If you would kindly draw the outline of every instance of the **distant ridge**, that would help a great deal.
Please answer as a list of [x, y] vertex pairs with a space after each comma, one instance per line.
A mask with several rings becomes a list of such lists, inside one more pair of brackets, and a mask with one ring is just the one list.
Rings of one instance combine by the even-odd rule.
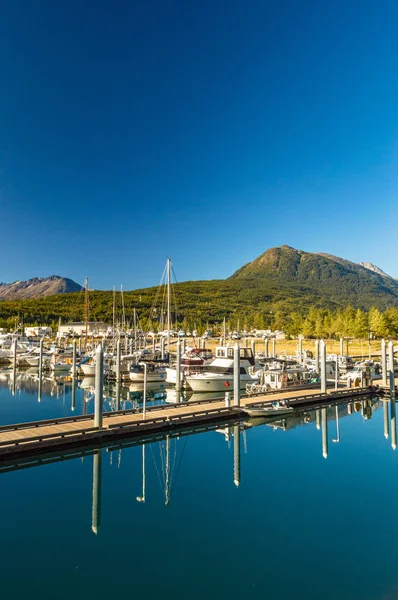
[[[251, 262], [243, 266], [227, 279], [219, 280], [185, 281], [177, 284], [179, 318], [183, 319], [189, 313], [210, 321], [221, 321], [225, 315], [239, 315], [242, 319], [248, 312], [265, 315], [276, 314], [290, 314], [296, 312], [308, 312], [311, 308], [340, 309], [349, 305], [366, 311], [373, 306], [381, 310], [391, 307], [398, 307], [398, 281], [370, 263], [358, 264], [348, 260], [325, 253], [311, 253], [284, 245], [269, 249]], [[24, 307], [28, 313], [28, 299], [31, 299], [30, 307], [32, 318], [41, 315], [60, 316], [74, 320], [81, 318], [81, 312], [65, 297], [61, 299], [56, 295], [82, 291], [82, 287], [69, 279], [53, 275], [47, 278], [35, 278], [28, 281], [18, 281], [12, 284], [0, 284], [0, 300], [26, 300]], [[155, 287], [125, 292], [125, 300], [146, 315], [153, 303]], [[95, 302], [97, 319], [112, 320], [112, 291], [94, 291], [91, 298]], [[0, 302], [0, 317], [12, 315], [17, 308], [6, 302]], [[54, 296], [53, 300], [39, 299], [50, 295]]]
[[81, 291], [84, 288], [69, 278], [61, 277], [54, 274], [46, 278], [33, 278], [26, 281], [18, 281], [9, 284], [0, 282], [0, 300], [28, 299], [54, 295]]

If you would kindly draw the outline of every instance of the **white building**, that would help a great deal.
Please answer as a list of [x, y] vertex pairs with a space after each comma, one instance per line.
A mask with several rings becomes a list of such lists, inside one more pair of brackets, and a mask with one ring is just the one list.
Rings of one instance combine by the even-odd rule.
[[[57, 333], [57, 337], [80, 336], [85, 336], [86, 330], [86, 326], [85, 322], [73, 322], [71, 323], [61, 324]], [[110, 327], [109, 324], [102, 322], [88, 322], [88, 336], [93, 337], [102, 337], [105, 335], [107, 335]]]

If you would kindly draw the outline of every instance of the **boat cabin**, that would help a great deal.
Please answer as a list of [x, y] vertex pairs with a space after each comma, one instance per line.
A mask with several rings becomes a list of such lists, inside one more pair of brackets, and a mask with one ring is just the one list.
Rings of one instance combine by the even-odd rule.
[[[215, 358], [223, 358], [228, 359], [234, 361], [234, 346], [222, 346], [216, 348]], [[255, 362], [254, 356], [251, 348], [243, 348], [239, 348], [240, 354], [240, 360], [247, 360], [251, 366], [254, 366]]]
[[286, 369], [288, 370], [276, 369], [264, 370], [260, 376], [260, 384], [265, 386], [270, 389], [276, 390], [277, 389], [284, 389], [290, 386], [300, 385], [304, 385], [315, 382], [316, 380], [312, 374], [308, 370], [298, 369]]

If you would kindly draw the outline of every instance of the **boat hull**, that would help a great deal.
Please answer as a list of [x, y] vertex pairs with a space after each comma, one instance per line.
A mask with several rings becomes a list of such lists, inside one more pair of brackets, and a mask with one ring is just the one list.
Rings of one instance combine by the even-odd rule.
[[[147, 383], [154, 382], [166, 382], [166, 372], [147, 372]], [[130, 380], [135, 383], [144, 383], [144, 373], [138, 372], [130, 372]]]
[[[186, 380], [191, 388], [195, 392], [226, 392], [234, 390], [234, 384], [233, 377], [215, 377], [187, 376]], [[241, 377], [240, 382], [240, 389], [245, 391], [247, 383], [257, 383], [259, 378], [251, 377]]]
[[96, 368], [95, 364], [82, 364], [81, 363], [80, 368], [83, 372], [84, 376], [89, 377], [94, 377]]

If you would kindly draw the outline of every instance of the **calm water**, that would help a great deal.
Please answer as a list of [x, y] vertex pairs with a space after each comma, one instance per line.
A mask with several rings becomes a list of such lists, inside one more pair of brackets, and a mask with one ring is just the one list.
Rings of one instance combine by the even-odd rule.
[[[372, 405], [340, 406], [327, 409], [327, 445], [322, 443], [321, 415], [311, 411], [299, 419], [271, 425], [248, 426], [242, 423], [239, 437], [237, 428], [220, 426], [219, 430], [145, 444], [145, 480], [143, 489], [143, 446], [103, 449], [92, 455], [0, 473], [2, 597], [9, 599], [123, 598], [196, 599], [230, 598], [391, 600], [398, 597], [398, 523], [395, 506], [398, 490], [398, 457], [391, 445], [391, 422], [385, 439], [384, 404], [378, 401]], [[58, 393], [50, 384], [38, 404], [34, 381], [20, 380], [13, 396], [8, 375], [0, 382], [0, 419], [1, 423], [70, 413], [71, 389], [65, 381]], [[82, 411], [85, 390], [76, 390], [76, 411]]]

